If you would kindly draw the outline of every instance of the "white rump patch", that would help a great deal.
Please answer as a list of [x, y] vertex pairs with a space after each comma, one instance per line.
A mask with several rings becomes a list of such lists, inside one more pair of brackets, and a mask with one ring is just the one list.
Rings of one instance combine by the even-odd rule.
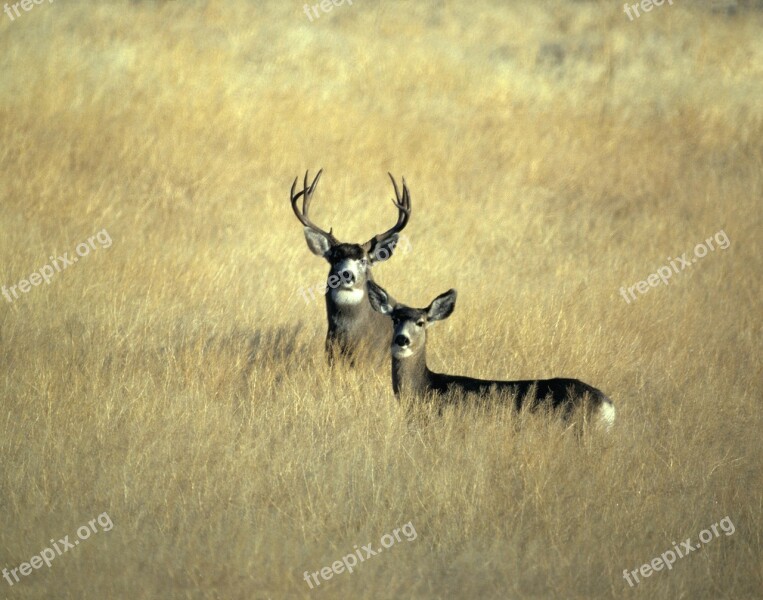
[[359, 303], [364, 299], [365, 293], [363, 289], [349, 288], [337, 288], [331, 290], [332, 297], [337, 304], [344, 305], [355, 305]]
[[615, 418], [615, 409], [613, 404], [609, 402], [604, 402], [601, 406], [598, 412], [598, 418], [600, 426], [606, 431], [608, 432], [614, 424]]

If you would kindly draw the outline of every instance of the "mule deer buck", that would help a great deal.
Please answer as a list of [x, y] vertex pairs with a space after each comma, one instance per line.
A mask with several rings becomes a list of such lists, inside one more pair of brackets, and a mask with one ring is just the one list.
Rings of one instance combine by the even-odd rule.
[[[326, 259], [330, 265], [327, 282], [326, 304], [328, 325], [325, 347], [329, 363], [333, 364], [337, 356], [347, 357], [352, 365], [364, 345], [366, 352], [378, 353], [390, 343], [391, 336], [386, 319], [372, 310], [367, 298], [366, 283], [372, 280], [371, 269], [373, 265], [390, 257], [395, 249], [401, 232], [408, 223], [411, 212], [410, 194], [403, 178], [402, 194], [393, 177], [389, 174], [396, 197], [393, 201], [398, 211], [398, 219], [393, 227], [373, 237], [363, 244], [343, 243], [333, 236], [333, 228], [327, 232], [315, 225], [308, 216], [311, 199], [322, 173], [321, 169], [308, 187], [308, 172], [304, 178], [303, 189], [295, 194], [296, 178], [290, 192], [293, 211], [304, 227], [304, 232], [308, 247], [313, 253]], [[300, 197], [302, 201], [301, 211], [298, 205]]]
[[507, 391], [515, 397], [515, 408], [518, 412], [529, 398], [532, 403], [529, 408], [544, 407], [560, 415], [565, 421], [574, 417], [582, 417], [585, 422], [594, 419], [607, 431], [614, 423], [615, 409], [610, 399], [599, 390], [576, 379], [558, 378], [543, 380], [498, 381], [437, 373], [428, 368], [426, 360], [426, 330], [433, 323], [447, 318], [455, 311], [456, 291], [452, 289], [435, 298], [427, 308], [413, 308], [398, 303], [381, 287], [370, 280], [368, 284], [369, 302], [375, 311], [392, 319], [393, 333], [391, 346], [393, 391], [398, 398], [403, 392], [418, 397], [431, 393], [439, 395], [458, 393], [486, 396], [493, 391]]

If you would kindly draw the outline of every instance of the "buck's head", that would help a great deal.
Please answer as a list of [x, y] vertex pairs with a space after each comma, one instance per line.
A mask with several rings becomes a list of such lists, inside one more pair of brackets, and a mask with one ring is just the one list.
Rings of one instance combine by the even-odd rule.
[[[365, 295], [367, 281], [372, 281], [371, 270], [372, 266], [389, 258], [393, 253], [398, 243], [399, 234], [407, 224], [411, 211], [410, 195], [403, 179], [402, 196], [395, 182], [390, 174], [395, 191], [396, 198], [393, 202], [398, 210], [398, 221], [392, 228], [383, 233], [374, 236], [364, 244], [344, 243], [333, 237], [333, 228], [327, 232], [314, 225], [308, 218], [309, 205], [315, 188], [322, 172], [321, 169], [308, 187], [308, 174], [305, 174], [303, 190], [295, 195], [296, 178], [291, 189], [291, 200], [294, 213], [303, 225], [308, 247], [313, 253], [326, 259], [330, 266], [327, 284], [334, 301], [339, 304], [356, 304], [362, 301]], [[302, 196], [302, 209], [298, 208], [298, 200]]]
[[392, 356], [398, 359], [404, 359], [418, 354], [424, 350], [426, 343], [426, 329], [435, 322], [449, 317], [455, 309], [456, 290], [452, 289], [438, 296], [425, 308], [413, 308], [398, 303], [382, 288], [371, 280], [368, 285], [369, 302], [374, 310], [391, 318], [393, 326], [393, 332], [391, 348]]

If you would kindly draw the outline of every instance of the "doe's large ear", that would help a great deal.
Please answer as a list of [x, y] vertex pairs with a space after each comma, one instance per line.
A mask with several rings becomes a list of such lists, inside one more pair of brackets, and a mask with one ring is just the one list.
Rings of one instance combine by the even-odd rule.
[[308, 247], [314, 254], [325, 258], [332, 245], [331, 241], [324, 233], [305, 227], [304, 232]]
[[394, 299], [389, 296], [387, 292], [372, 280], [367, 280], [367, 287], [369, 302], [374, 310], [382, 314], [389, 315], [394, 309], [396, 303]]
[[455, 289], [450, 289], [450, 290], [440, 295], [434, 299], [427, 309], [427, 318], [428, 322], [433, 322], [446, 319], [451, 315], [455, 308], [455, 305], [457, 293]]

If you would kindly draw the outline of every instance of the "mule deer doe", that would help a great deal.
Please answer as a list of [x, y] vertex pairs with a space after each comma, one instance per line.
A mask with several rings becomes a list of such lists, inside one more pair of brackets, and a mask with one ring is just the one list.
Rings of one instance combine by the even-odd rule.
[[403, 393], [422, 396], [428, 393], [443, 394], [462, 393], [486, 396], [493, 391], [507, 391], [515, 397], [515, 409], [519, 412], [528, 397], [532, 403], [529, 408], [545, 407], [561, 415], [565, 421], [576, 415], [588, 421], [593, 417], [607, 431], [614, 423], [615, 411], [612, 401], [599, 390], [576, 379], [558, 378], [543, 380], [498, 381], [436, 373], [428, 369], [426, 361], [426, 329], [435, 322], [448, 318], [455, 309], [456, 291], [452, 289], [434, 299], [427, 308], [419, 309], [397, 303], [385, 290], [370, 280], [368, 286], [369, 301], [374, 310], [392, 319], [393, 333], [391, 346], [393, 391], [398, 397]]
[[[370, 352], [379, 352], [379, 348], [389, 344], [391, 337], [386, 319], [372, 310], [367, 298], [366, 283], [372, 281], [371, 266], [391, 256], [398, 241], [399, 234], [407, 225], [411, 212], [410, 194], [404, 180], [401, 194], [393, 177], [389, 174], [396, 196], [393, 202], [398, 210], [398, 221], [392, 228], [373, 237], [364, 244], [342, 243], [334, 237], [332, 228], [327, 233], [311, 222], [308, 213], [312, 196], [321, 174], [321, 169], [308, 187], [308, 172], [304, 178], [303, 190], [295, 194], [296, 178], [290, 192], [293, 211], [304, 227], [304, 232], [308, 247], [313, 253], [326, 259], [331, 264], [326, 286], [331, 290], [326, 295], [328, 330], [326, 338], [326, 352], [331, 365], [338, 355], [349, 358], [352, 365], [364, 343]], [[298, 208], [298, 199], [302, 197], [302, 209]]]

